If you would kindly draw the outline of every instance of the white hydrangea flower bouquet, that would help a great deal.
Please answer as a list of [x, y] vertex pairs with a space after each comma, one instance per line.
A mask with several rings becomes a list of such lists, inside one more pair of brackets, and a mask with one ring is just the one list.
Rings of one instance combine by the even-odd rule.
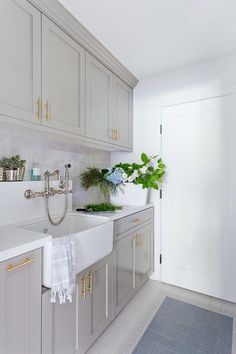
[[159, 183], [163, 183], [163, 177], [165, 173], [165, 166], [161, 159], [157, 156], [152, 156], [148, 157], [145, 153], [141, 153], [141, 164], [133, 163], [120, 163], [108, 170], [104, 177], [111, 183], [117, 187], [121, 187], [125, 183], [132, 183], [137, 185], [141, 185], [143, 189], [149, 188], [158, 189], [159, 187]]
[[[84, 172], [80, 174], [81, 186], [86, 190], [94, 187], [99, 188], [103, 195], [107, 198], [110, 196], [111, 202], [117, 205], [137, 205], [137, 203], [142, 203], [138, 200], [139, 195], [143, 195], [142, 201], [143, 200], [147, 199], [147, 190], [150, 188], [155, 189], [159, 189], [159, 184], [162, 183], [165, 172], [165, 166], [161, 159], [157, 156], [148, 156], [144, 153], [141, 153], [141, 163], [119, 163], [110, 168], [104, 169], [100, 169], [96, 167], [88, 167]], [[128, 193], [131, 196], [128, 198]]]

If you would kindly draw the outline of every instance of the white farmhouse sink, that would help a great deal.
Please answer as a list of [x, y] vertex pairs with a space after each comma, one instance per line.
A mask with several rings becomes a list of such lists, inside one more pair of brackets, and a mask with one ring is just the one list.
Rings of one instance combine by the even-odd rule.
[[[75, 239], [76, 255], [76, 273], [78, 273], [90, 266], [111, 253], [113, 246], [113, 222], [103, 217], [87, 215], [68, 214], [64, 221], [59, 226], [53, 226], [47, 221], [22, 226], [22, 228], [41, 233], [45, 233], [52, 236], [54, 238], [62, 237], [68, 235], [74, 235]], [[48, 241], [43, 250], [43, 285], [50, 288], [51, 286], [51, 257], [52, 241]]]

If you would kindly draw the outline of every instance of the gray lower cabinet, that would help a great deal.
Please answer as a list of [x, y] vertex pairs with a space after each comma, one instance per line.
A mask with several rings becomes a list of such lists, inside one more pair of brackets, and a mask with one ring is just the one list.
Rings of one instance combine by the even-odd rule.
[[8, 260], [0, 263], [0, 277], [1, 281], [0, 294], [0, 353], [5, 354], [41, 354], [41, 250], [39, 249]]
[[62, 305], [58, 302], [53, 304], [50, 301], [51, 291], [49, 289], [42, 293], [42, 354], [73, 354], [75, 351], [76, 332], [75, 313], [76, 309], [75, 302], [75, 297], [74, 295], [72, 303], [67, 302], [67, 303]]
[[153, 225], [152, 223], [143, 227], [136, 232], [134, 238], [135, 236], [135, 288], [139, 288], [148, 277], [153, 271]]
[[117, 315], [134, 295], [137, 290], [141, 287], [153, 270], [153, 210], [151, 208], [146, 210], [132, 215], [119, 220], [115, 221], [115, 225], [114, 246], [111, 254], [84, 271], [77, 275], [76, 290], [72, 303], [61, 304], [50, 304], [50, 291], [44, 292], [42, 296], [42, 303], [43, 307], [42, 314], [42, 354], [84, 354]]
[[52, 304], [50, 301], [50, 289], [46, 290], [42, 295], [42, 354], [71, 354], [76, 353], [81, 354], [85, 353], [88, 349], [104, 330], [112, 320], [112, 256], [110, 255], [79, 274], [78, 273], [76, 284], [76, 291], [72, 303], [68, 303], [61, 305], [58, 303]]
[[76, 303], [77, 308], [76, 312], [77, 320], [76, 318], [77, 328], [76, 332], [77, 337], [76, 344], [76, 352], [80, 354], [85, 353], [86, 351], [104, 330], [112, 320], [112, 256], [110, 255], [97, 263], [79, 275], [77, 283], [77, 290], [76, 294], [77, 298]]
[[135, 287], [135, 234], [131, 233], [115, 244], [113, 252], [113, 316], [115, 317], [133, 296]]
[[136, 231], [126, 235], [114, 244], [113, 257], [113, 316], [117, 315], [134, 295], [134, 294], [147, 279], [153, 270], [153, 222], [147, 225], [142, 227]]

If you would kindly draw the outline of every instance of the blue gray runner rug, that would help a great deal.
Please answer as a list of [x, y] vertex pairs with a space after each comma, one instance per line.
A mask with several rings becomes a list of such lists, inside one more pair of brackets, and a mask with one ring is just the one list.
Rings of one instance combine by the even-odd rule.
[[133, 352], [133, 354], [231, 354], [232, 350], [233, 318], [214, 312], [174, 299], [166, 297], [158, 311]]

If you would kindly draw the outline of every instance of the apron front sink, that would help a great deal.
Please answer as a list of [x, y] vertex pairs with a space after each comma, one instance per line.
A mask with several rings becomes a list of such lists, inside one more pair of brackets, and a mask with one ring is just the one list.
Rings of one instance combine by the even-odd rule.
[[[92, 265], [112, 252], [113, 246], [113, 222], [106, 218], [92, 215], [71, 214], [67, 215], [64, 221], [60, 225], [54, 226], [50, 224], [47, 220], [42, 222], [25, 225], [22, 228], [45, 234], [45, 233], [55, 238], [62, 237], [70, 235], [74, 235], [75, 241], [76, 265], [76, 273], [80, 272]], [[52, 241], [48, 241], [43, 250], [43, 285], [50, 288], [51, 286], [51, 261]]]

